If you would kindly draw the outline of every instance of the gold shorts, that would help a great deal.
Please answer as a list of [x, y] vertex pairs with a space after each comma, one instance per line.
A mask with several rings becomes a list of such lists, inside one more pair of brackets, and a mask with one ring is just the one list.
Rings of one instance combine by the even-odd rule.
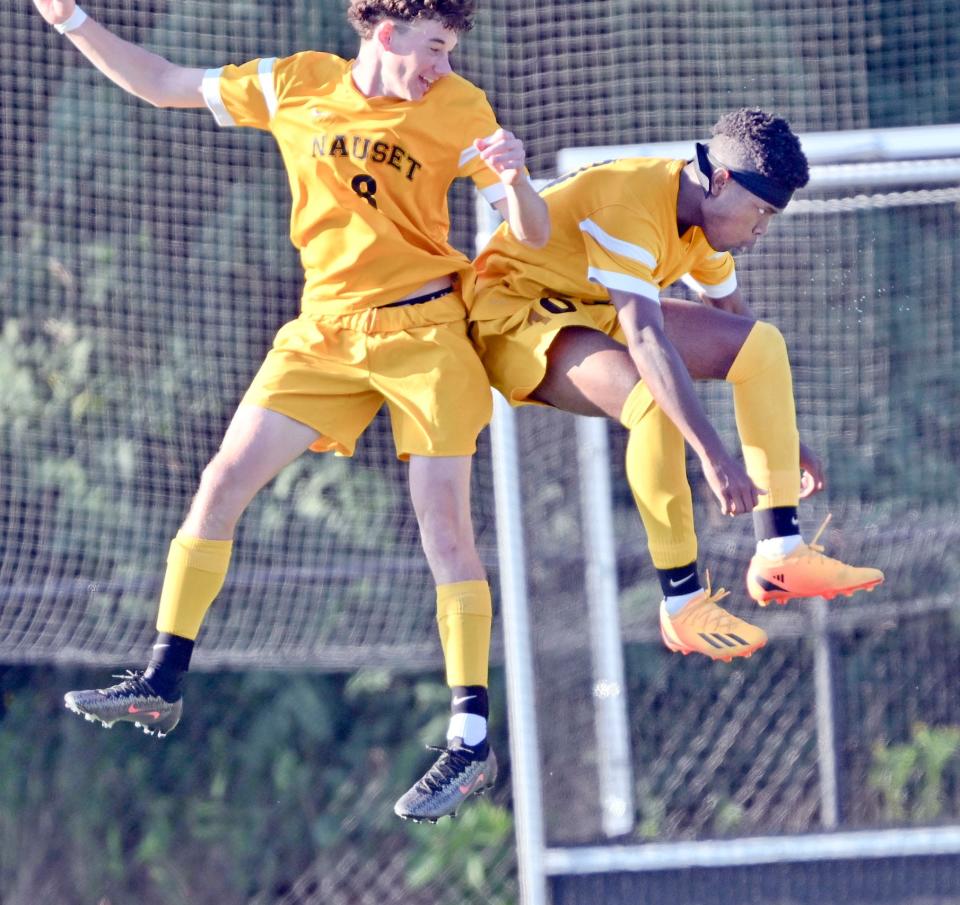
[[547, 368], [547, 353], [559, 332], [564, 328], [578, 326], [600, 331], [625, 344], [625, 339], [620, 328], [615, 307], [610, 302], [588, 302], [564, 298], [541, 298], [499, 319], [470, 322], [470, 334], [493, 386], [513, 404], [541, 404], [528, 398], [544, 378]]
[[315, 451], [352, 455], [358, 438], [385, 402], [389, 409], [397, 457], [473, 455], [478, 435], [491, 418], [492, 402], [490, 386], [476, 352], [467, 336], [464, 304], [455, 290], [442, 298], [417, 304], [375, 309], [330, 317], [303, 314], [280, 329], [267, 356], [242, 401], [281, 413], [313, 428], [322, 436], [310, 447]]

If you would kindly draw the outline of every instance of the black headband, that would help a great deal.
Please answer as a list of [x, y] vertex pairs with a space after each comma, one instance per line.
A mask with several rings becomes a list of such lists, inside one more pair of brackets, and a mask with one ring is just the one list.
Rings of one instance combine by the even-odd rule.
[[695, 163], [699, 180], [705, 191], [709, 194], [711, 178], [715, 166], [720, 166], [727, 170], [735, 181], [764, 201], [776, 208], [781, 209], [785, 208], [791, 199], [793, 192], [771, 178], [755, 172], [735, 170], [726, 165], [711, 159], [707, 144], [697, 142], [696, 147], [697, 155]]

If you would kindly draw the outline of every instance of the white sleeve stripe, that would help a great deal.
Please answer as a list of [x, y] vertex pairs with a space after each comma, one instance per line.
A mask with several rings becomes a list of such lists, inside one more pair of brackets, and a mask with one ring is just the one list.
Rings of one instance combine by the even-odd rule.
[[475, 157], [479, 155], [479, 151], [471, 145], [471, 146], [462, 151], [459, 158], [459, 168], [462, 168]]
[[498, 182], [494, 184], [479, 190], [481, 194], [488, 203], [492, 205], [506, 197], [506, 188], [502, 183]]
[[266, 58], [260, 60], [258, 67], [258, 75], [261, 89], [268, 112], [268, 119], [272, 119], [277, 111], [278, 103], [273, 76], [273, 68], [277, 58]]
[[591, 236], [603, 247], [609, 251], [638, 261], [648, 267], [652, 272], [656, 267], [657, 261], [655, 256], [650, 251], [643, 247], [617, 238], [609, 234], [593, 221], [585, 218], [579, 225], [581, 231]]
[[587, 274], [590, 281], [599, 283], [608, 289], [614, 289], [642, 296], [660, 303], [659, 288], [652, 283], [625, 274], [608, 271], [589, 266]]
[[201, 87], [203, 99], [220, 127], [231, 127], [237, 125], [223, 103], [220, 89], [220, 78], [222, 71], [222, 67], [214, 69], [209, 69], [204, 72]]
[[737, 287], [737, 282], [736, 273], [734, 272], [725, 280], [722, 283], [713, 285], [703, 284], [698, 281], [689, 274], [683, 276], [682, 281], [696, 292], [704, 294], [710, 298], [722, 298], [732, 293]]

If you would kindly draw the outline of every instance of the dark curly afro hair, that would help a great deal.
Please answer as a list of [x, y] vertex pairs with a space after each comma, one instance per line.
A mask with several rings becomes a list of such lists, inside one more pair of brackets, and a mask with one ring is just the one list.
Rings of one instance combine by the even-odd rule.
[[805, 186], [809, 179], [808, 163], [799, 141], [786, 120], [755, 108], [743, 108], [723, 115], [712, 129], [711, 152], [715, 147], [720, 159], [727, 160], [732, 152], [740, 159], [728, 161], [737, 166], [742, 166], [772, 179], [792, 191]]
[[387, 18], [406, 23], [412, 23], [418, 20], [432, 19], [440, 22], [446, 28], [458, 33], [469, 31], [472, 27], [475, 8], [475, 0], [350, 0], [347, 13], [348, 20], [361, 37], [368, 38], [379, 22]]

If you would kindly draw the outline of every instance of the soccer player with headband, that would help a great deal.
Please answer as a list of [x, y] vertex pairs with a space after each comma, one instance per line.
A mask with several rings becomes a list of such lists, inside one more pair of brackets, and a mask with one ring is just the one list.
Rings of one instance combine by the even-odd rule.
[[466, 331], [466, 303], [474, 284], [471, 262], [448, 242], [447, 192], [455, 178], [469, 178], [509, 224], [511, 235], [521, 244], [542, 245], [550, 234], [546, 206], [529, 182], [522, 142], [499, 126], [483, 91], [451, 71], [450, 54], [472, 24], [473, 0], [350, 0], [347, 16], [361, 38], [356, 60], [313, 51], [206, 70], [180, 67], [113, 34], [68, 0], [34, 0], [39, 13], [110, 79], [132, 94], [160, 107], [207, 108], [221, 127], [247, 126], [271, 132], [279, 146], [294, 194], [291, 234], [306, 273], [300, 316], [281, 328], [204, 474], [185, 520], [170, 547], [159, 606], [157, 642], [146, 670], [131, 672], [116, 686], [67, 693], [68, 708], [108, 725], [123, 719], [159, 735], [171, 732], [181, 716], [183, 681], [202, 620], [225, 581], [236, 523], [255, 494], [306, 449], [352, 455], [356, 441], [385, 402], [390, 411], [397, 454], [409, 463], [409, 486], [424, 549], [436, 584], [437, 617], [453, 704], [446, 745], [429, 771], [397, 803], [395, 812], [404, 818], [431, 819], [453, 813], [466, 797], [493, 784], [497, 762], [487, 740], [487, 665], [492, 612], [489, 586], [475, 546], [469, 503], [470, 467], [478, 436], [491, 415], [491, 388]]
[[[808, 178], [808, 165], [797, 138], [783, 119], [752, 108], [721, 116], [708, 145], [697, 144], [695, 160], [629, 159], [603, 162], [559, 179], [543, 191], [553, 226], [550, 242], [538, 250], [522, 246], [502, 225], [476, 260], [478, 285], [470, 315], [471, 332], [493, 385], [515, 404], [540, 404], [620, 422], [629, 431], [625, 467], [664, 594], [659, 617], [663, 640], [669, 649], [724, 660], [750, 655], [767, 642], [765, 631], [723, 610], [717, 603], [728, 593], [701, 582], [691, 493], [685, 470], [685, 440], [697, 454], [708, 483], [725, 515], [751, 513], [758, 545], [747, 571], [748, 592], [760, 605], [797, 597], [833, 596], [875, 587], [884, 579], [880, 570], [854, 567], [825, 556], [816, 536], [808, 543], [802, 538], [798, 513], [802, 468], [811, 493], [824, 487], [822, 463], [799, 440], [786, 342], [775, 325], [755, 319], [738, 285], [732, 252], [751, 248]], [[731, 384], [745, 467], [726, 450], [695, 394], [691, 378], [725, 380]], [[660, 293], [681, 278], [697, 292], [700, 303], [662, 297]]]

